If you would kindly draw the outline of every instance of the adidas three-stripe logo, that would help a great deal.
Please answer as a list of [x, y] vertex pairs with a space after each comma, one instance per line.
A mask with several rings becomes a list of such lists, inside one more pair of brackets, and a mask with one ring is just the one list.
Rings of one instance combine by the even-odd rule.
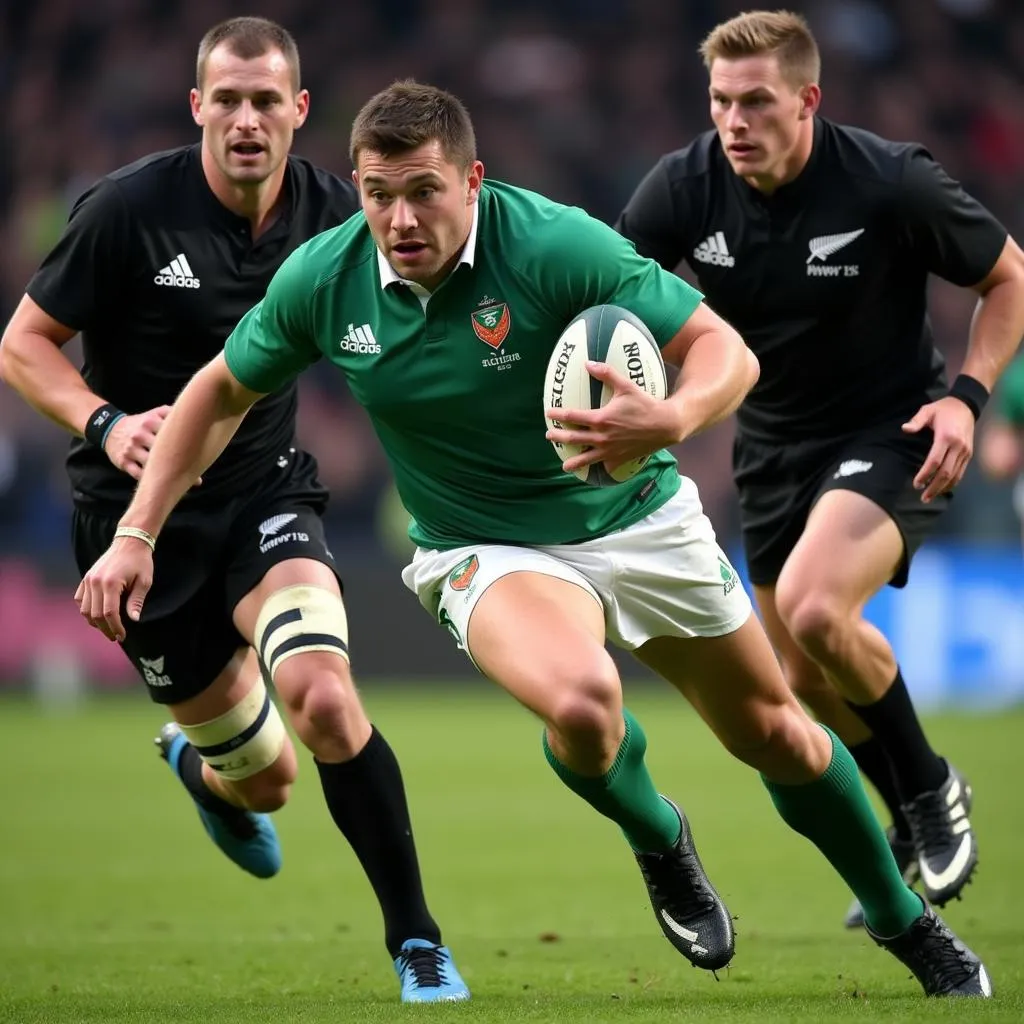
[[179, 253], [169, 264], [160, 270], [153, 280], [156, 285], [196, 289], [200, 288], [200, 282], [193, 272], [184, 253]]
[[381, 349], [369, 323], [356, 327], [350, 323], [347, 332], [342, 338], [339, 344], [341, 351], [365, 354], [380, 354]]
[[717, 231], [702, 242], [694, 249], [693, 255], [696, 260], [703, 263], [726, 267], [734, 267], [735, 259], [729, 253], [723, 232]]

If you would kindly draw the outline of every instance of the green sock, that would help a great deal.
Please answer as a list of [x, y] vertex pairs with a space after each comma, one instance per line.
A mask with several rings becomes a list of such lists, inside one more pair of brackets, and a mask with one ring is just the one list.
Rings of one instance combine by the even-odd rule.
[[821, 778], [802, 785], [781, 785], [762, 778], [780, 815], [789, 826], [810, 840], [822, 852], [860, 901], [869, 927], [881, 937], [892, 937], [905, 931], [923, 912], [923, 902], [904, 882], [892, 856], [885, 836], [870, 805], [855, 762], [847, 749], [831, 731], [823, 727], [833, 743], [832, 760]]
[[657, 793], [644, 762], [647, 743], [645, 734], [636, 719], [624, 708], [625, 734], [612, 766], [604, 775], [595, 777], [581, 776], [559, 761], [548, 744], [546, 730], [543, 739], [544, 752], [552, 768], [567, 787], [580, 796], [599, 812], [619, 825], [633, 849], [638, 852], [660, 852], [670, 849], [679, 838], [681, 827], [677, 812]]

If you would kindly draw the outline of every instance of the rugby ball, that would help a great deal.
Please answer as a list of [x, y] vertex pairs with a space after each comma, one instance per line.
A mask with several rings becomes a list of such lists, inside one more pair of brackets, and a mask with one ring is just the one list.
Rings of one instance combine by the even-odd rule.
[[[586, 368], [587, 360], [605, 362], [657, 399], [665, 399], [668, 390], [665, 366], [658, 345], [644, 323], [629, 311], [619, 306], [606, 304], [585, 309], [568, 325], [559, 337], [549, 360], [544, 381], [544, 400], [545, 418], [549, 427], [560, 427], [561, 423], [548, 417], [546, 411], [552, 408], [579, 409], [598, 409], [612, 397], [612, 389], [589, 374]], [[582, 481], [597, 486], [609, 486], [628, 481], [641, 471], [649, 460], [648, 455], [623, 464], [611, 471], [602, 463], [585, 466], [572, 472]], [[551, 441], [559, 460], [563, 461], [586, 450], [586, 446], [567, 444]]]

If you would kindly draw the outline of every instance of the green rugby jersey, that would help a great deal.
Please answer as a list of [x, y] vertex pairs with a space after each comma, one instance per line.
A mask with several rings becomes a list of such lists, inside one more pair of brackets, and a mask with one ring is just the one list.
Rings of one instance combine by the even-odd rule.
[[242, 384], [257, 392], [273, 392], [322, 356], [342, 370], [353, 395], [367, 410], [390, 463], [402, 502], [413, 518], [409, 536], [423, 548], [448, 548], [485, 542], [533, 544], [571, 543], [607, 534], [643, 518], [670, 498], [680, 486], [674, 458], [667, 451], [656, 453], [642, 472], [623, 485], [597, 489], [566, 473], [545, 434], [542, 379], [557, 338], [579, 311], [608, 302], [628, 308], [645, 322], [661, 346], [671, 339], [700, 303], [700, 293], [644, 257], [612, 229], [582, 212], [519, 188], [488, 180], [483, 186], [462, 260], [433, 294], [399, 279], [378, 251], [362, 215], [299, 246], [276, 273], [262, 302], [245, 315], [225, 344], [226, 365]]
[[1003, 419], [1017, 427], [1024, 428], [1024, 356], [1020, 356], [1006, 369], [998, 386], [998, 410]]

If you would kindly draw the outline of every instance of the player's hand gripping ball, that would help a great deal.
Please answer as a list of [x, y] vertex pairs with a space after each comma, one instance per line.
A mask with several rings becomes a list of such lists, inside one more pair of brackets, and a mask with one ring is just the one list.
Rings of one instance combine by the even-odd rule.
[[[591, 376], [586, 367], [588, 360], [606, 363], [653, 397], [662, 400], [667, 396], [668, 388], [665, 366], [658, 345], [644, 323], [627, 309], [607, 304], [586, 309], [569, 324], [558, 339], [549, 361], [544, 382], [544, 410], [561, 408], [581, 410], [599, 409], [609, 401], [614, 393], [611, 387]], [[650, 454], [621, 464], [610, 471], [603, 463], [590, 464], [573, 471], [580, 480], [596, 486], [612, 486], [632, 479], [649, 462]], [[585, 446], [551, 441], [557, 455], [562, 462], [587, 450]], [[544, 415], [549, 428], [559, 428], [563, 423]]]

